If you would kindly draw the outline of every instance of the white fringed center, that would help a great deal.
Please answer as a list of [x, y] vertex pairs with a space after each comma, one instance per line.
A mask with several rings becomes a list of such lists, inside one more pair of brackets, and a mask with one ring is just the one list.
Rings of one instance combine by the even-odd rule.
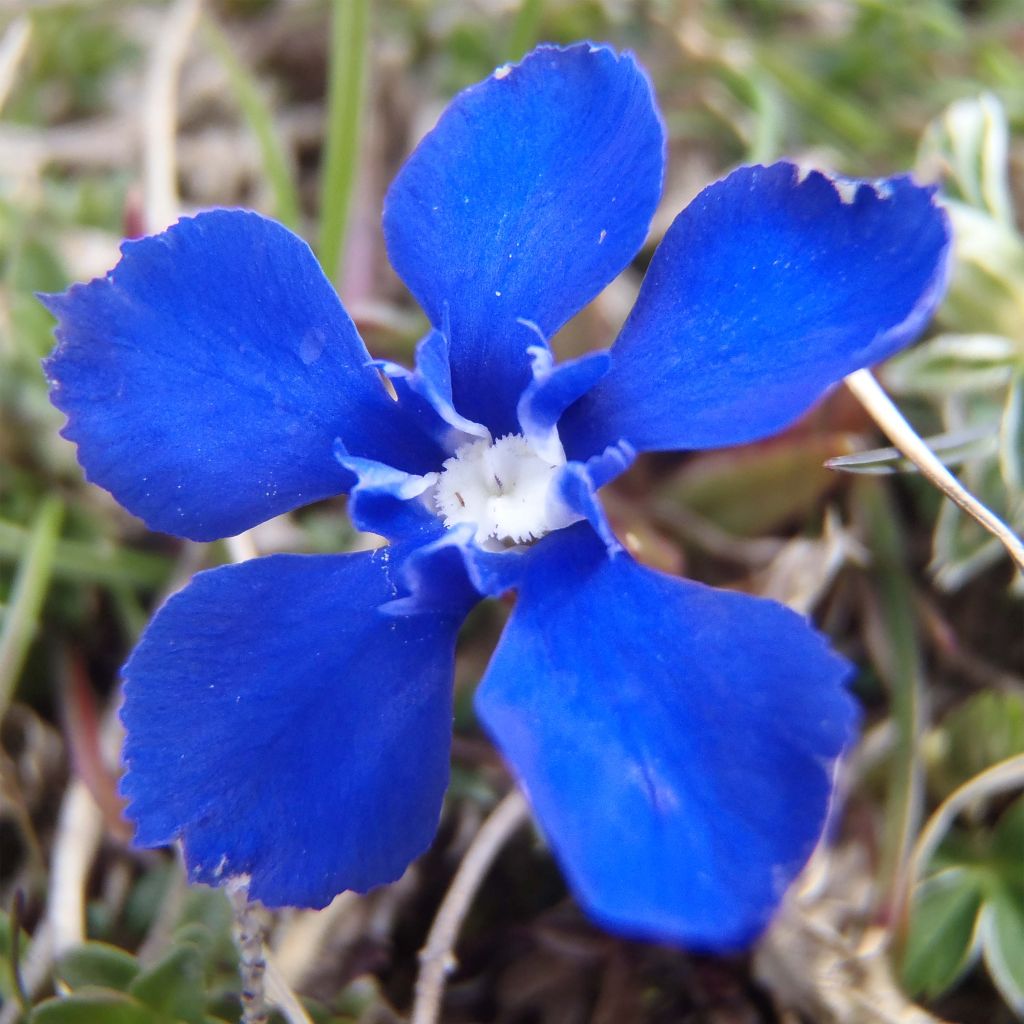
[[447, 528], [466, 523], [476, 528], [476, 540], [481, 543], [489, 539], [525, 544], [567, 524], [565, 510], [550, 492], [561, 467], [539, 456], [522, 435], [509, 434], [493, 442], [483, 439], [465, 444], [445, 462], [434, 492], [434, 503]]

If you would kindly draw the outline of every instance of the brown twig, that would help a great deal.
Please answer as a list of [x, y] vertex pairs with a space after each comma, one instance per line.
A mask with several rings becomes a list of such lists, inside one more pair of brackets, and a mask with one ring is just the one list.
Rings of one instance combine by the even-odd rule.
[[517, 790], [507, 795], [485, 821], [468, 849], [442, 902], [420, 954], [420, 971], [416, 984], [411, 1024], [437, 1024], [446, 977], [455, 964], [453, 951], [462, 923], [474, 897], [494, 859], [512, 834], [528, 818], [528, 807], [522, 794]]

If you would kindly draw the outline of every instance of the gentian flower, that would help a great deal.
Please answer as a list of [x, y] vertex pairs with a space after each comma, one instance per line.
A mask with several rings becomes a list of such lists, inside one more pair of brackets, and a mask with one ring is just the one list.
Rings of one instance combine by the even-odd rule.
[[215, 209], [125, 246], [111, 274], [44, 300], [59, 319], [57, 348], [45, 366], [86, 474], [153, 529], [201, 541], [230, 536], [286, 511], [347, 491], [354, 524], [390, 541], [377, 551], [322, 556], [276, 555], [202, 572], [158, 611], [124, 670], [125, 793], [142, 847], [181, 841], [191, 880], [216, 884], [241, 876], [264, 904], [322, 907], [343, 889], [365, 890], [397, 878], [433, 838], [447, 782], [455, 637], [468, 610], [482, 598], [517, 591], [517, 602], [476, 695], [476, 711], [521, 784], [580, 904], [603, 925], [625, 934], [716, 950], [740, 947], [758, 935], [824, 830], [836, 762], [857, 727], [848, 665], [802, 617], [771, 601], [669, 577], [635, 562], [614, 536], [596, 493], [644, 450], [709, 448], [753, 441], [786, 427], [845, 374], [883, 359], [919, 335], [945, 288], [950, 233], [932, 192], [901, 176], [873, 183], [836, 179], [786, 163], [741, 168], [704, 190], [674, 221], [654, 255], [633, 311], [611, 349], [555, 364], [547, 341], [629, 263], [643, 242], [662, 189], [665, 138], [648, 79], [631, 56], [587, 44], [541, 48], [457, 96], [402, 169], [387, 195], [383, 225], [390, 260], [431, 321], [412, 368], [373, 360], [304, 241], [254, 212]]

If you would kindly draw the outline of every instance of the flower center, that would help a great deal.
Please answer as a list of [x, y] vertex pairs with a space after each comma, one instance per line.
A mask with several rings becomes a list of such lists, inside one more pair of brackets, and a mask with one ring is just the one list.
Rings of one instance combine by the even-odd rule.
[[538, 455], [523, 435], [509, 434], [493, 442], [481, 439], [463, 445], [454, 456], [445, 461], [433, 495], [434, 505], [448, 528], [465, 523], [475, 527], [477, 543], [483, 543], [489, 539], [517, 543], [529, 542], [567, 524], [564, 508], [550, 492], [560, 468]]

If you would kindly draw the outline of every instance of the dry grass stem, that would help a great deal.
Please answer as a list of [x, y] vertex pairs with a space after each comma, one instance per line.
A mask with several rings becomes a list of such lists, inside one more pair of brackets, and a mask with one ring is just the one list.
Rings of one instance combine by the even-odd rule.
[[177, 218], [179, 210], [175, 140], [177, 129], [177, 91], [179, 74], [186, 55], [189, 42], [198, 22], [202, 0], [177, 0], [168, 13], [156, 41], [147, 72], [141, 114], [142, 120], [145, 210], [147, 231], [154, 232], [162, 230]]
[[888, 397], [869, 370], [864, 369], [845, 377], [846, 385], [890, 440], [920, 471], [933, 484], [1002, 543], [1019, 569], [1024, 572], [1024, 543], [1004, 522], [963, 487], [917, 434]]
[[0, 109], [1, 111], [14, 84], [20, 63], [27, 51], [32, 32], [31, 23], [27, 16], [23, 15], [16, 18], [9, 24], [0, 41]]
[[411, 1024], [437, 1024], [446, 977], [455, 964], [453, 951], [462, 923], [476, 893], [493, 861], [512, 834], [528, 817], [528, 807], [522, 794], [517, 789], [506, 796], [486, 820], [467, 851], [443, 900], [429, 932], [426, 943], [420, 954], [421, 968], [416, 984]]

